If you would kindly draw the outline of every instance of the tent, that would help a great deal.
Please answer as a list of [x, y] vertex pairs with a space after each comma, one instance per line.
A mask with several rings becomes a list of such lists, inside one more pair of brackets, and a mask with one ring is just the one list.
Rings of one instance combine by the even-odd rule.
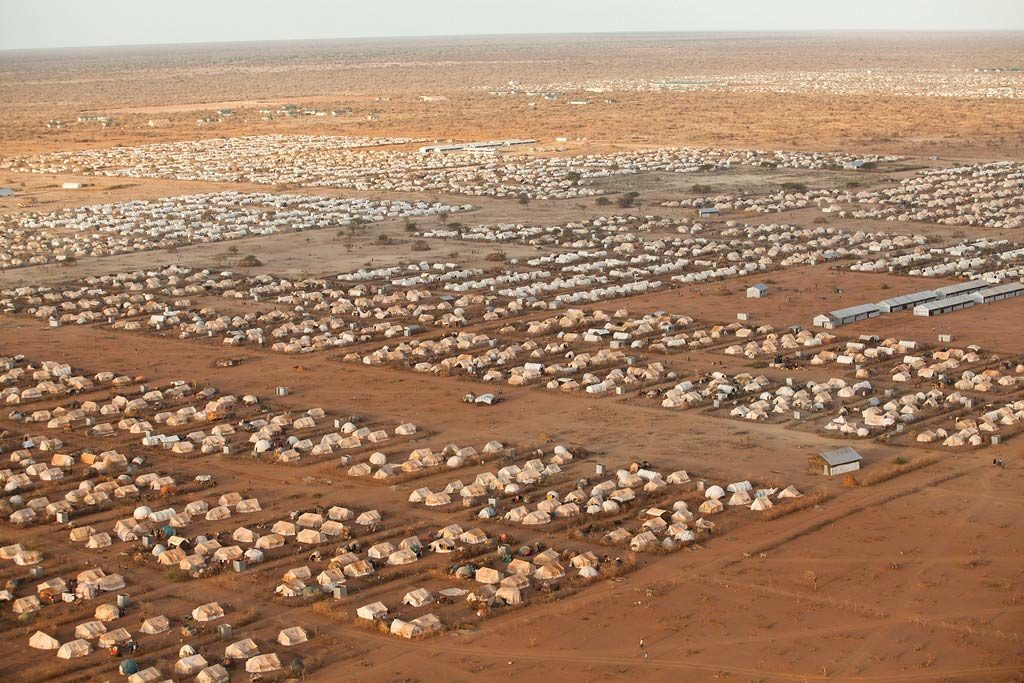
[[278, 670], [282, 667], [280, 661], [277, 655], [273, 653], [260, 655], [250, 658], [246, 663], [246, 672], [251, 673], [264, 673]]
[[527, 525], [541, 525], [550, 523], [551, 519], [550, 515], [540, 510], [535, 510], [522, 517], [522, 524]]
[[413, 551], [406, 549], [401, 549], [392, 553], [388, 556], [387, 563], [389, 565], [403, 565], [412, 563], [418, 561], [418, 556]]
[[390, 633], [402, 637], [409, 639], [422, 635], [422, 630], [418, 625], [395, 618], [390, 625]]
[[317, 545], [326, 542], [327, 537], [319, 531], [314, 529], [302, 529], [298, 534], [296, 538], [297, 542], [304, 545]]
[[728, 506], [737, 506], [750, 505], [752, 501], [747, 489], [740, 489], [733, 493], [728, 502]]
[[725, 497], [725, 491], [722, 487], [717, 485], [713, 485], [705, 490], [705, 497], [708, 499], [712, 499], [716, 500]]
[[163, 615], [159, 615], [145, 620], [140, 629], [143, 634], [153, 635], [165, 632], [169, 629], [169, 621], [167, 617]]
[[165, 678], [161, 672], [154, 667], [150, 667], [129, 676], [128, 683], [152, 683], [163, 680]]
[[229, 645], [225, 648], [225, 657], [233, 659], [247, 659], [259, 654], [258, 645], [250, 638], [237, 641]]
[[802, 496], [803, 494], [797, 490], [794, 486], [790, 485], [778, 493], [776, 497], [778, 499], [794, 498]]
[[107, 647], [126, 643], [132, 640], [130, 633], [124, 628], [119, 628], [104, 634], [99, 637], [98, 642], [100, 646]]
[[176, 674], [184, 676], [193, 676], [208, 666], [208, 663], [202, 655], [194, 654], [180, 659], [175, 663], [174, 670]]
[[196, 678], [197, 683], [228, 683], [230, 680], [230, 674], [220, 663], [207, 667], [200, 671]]
[[104, 623], [99, 621], [94, 620], [80, 624], [75, 628], [75, 637], [79, 638], [91, 640], [106, 632], [106, 627]]
[[285, 541], [284, 537], [282, 535], [275, 533], [260, 536], [255, 543], [255, 547], [262, 550], [266, 550], [278, 548], [284, 545]]
[[280, 631], [277, 640], [278, 643], [285, 646], [294, 646], [309, 641], [308, 633], [301, 626], [294, 626]]
[[224, 611], [216, 601], [199, 606], [192, 611], [192, 617], [199, 622], [207, 622], [216, 620], [224, 617]]
[[517, 587], [511, 586], [500, 586], [496, 592], [495, 597], [501, 600], [508, 605], [517, 605], [523, 602], [521, 590]]
[[434, 601], [434, 599], [430, 592], [424, 588], [417, 588], [405, 594], [402, 603], [408, 605], [415, 607], [421, 607]]
[[121, 617], [120, 610], [115, 604], [104, 604], [97, 607], [94, 613], [94, 618], [101, 621], [106, 622], [112, 621]]
[[375, 620], [384, 618], [387, 614], [388, 608], [380, 601], [359, 607], [356, 612], [357, 617], [366, 620]]
[[716, 499], [707, 500], [699, 506], [698, 511], [702, 514], [708, 515], [722, 512], [724, 507], [720, 500]]
[[417, 618], [413, 619], [411, 623], [419, 627], [422, 633], [429, 633], [442, 630], [442, 625], [439, 618], [432, 613], [429, 613]]
[[60, 643], [56, 639], [41, 631], [37, 631], [29, 638], [29, 647], [42, 650], [56, 650], [60, 647]]
[[92, 651], [92, 647], [88, 641], [83, 639], [78, 639], [62, 644], [56, 653], [58, 657], [64, 659], [69, 659], [86, 656]]
[[502, 573], [490, 567], [479, 567], [474, 574], [474, 579], [478, 582], [484, 584], [498, 584], [502, 577]]
[[773, 504], [767, 496], [758, 496], [750, 506], [750, 509], [754, 511], [763, 511], [773, 507]]

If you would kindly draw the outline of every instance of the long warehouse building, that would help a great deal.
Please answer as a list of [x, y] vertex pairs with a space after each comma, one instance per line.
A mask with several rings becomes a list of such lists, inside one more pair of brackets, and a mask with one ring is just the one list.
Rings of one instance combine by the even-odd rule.
[[956, 296], [949, 296], [932, 301], [924, 303], [914, 307], [913, 312], [914, 316], [932, 316], [939, 315], [975, 306], [980, 303], [974, 294], [963, 294]]
[[862, 304], [855, 306], [834, 310], [829, 313], [816, 316], [813, 320], [815, 326], [827, 329], [833, 329], [840, 326], [875, 317], [880, 314], [879, 308], [874, 304]]
[[934, 291], [928, 290], [918, 292], [894, 297], [878, 302], [876, 305], [881, 312], [886, 313], [892, 313], [912, 309], [920, 304], [935, 300], [939, 297]]
[[972, 294], [980, 303], [984, 304], [1024, 295], [1024, 284], [1016, 283], [1008, 283], [990, 287], [979, 291]]
[[934, 289], [934, 292], [937, 297], [952, 297], [972, 294], [992, 286], [992, 284], [983, 280], [974, 280], [966, 282], [962, 282]]

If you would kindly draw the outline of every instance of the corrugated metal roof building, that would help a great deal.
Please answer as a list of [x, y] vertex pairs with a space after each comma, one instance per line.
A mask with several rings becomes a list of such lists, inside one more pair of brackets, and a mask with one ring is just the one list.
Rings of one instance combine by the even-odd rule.
[[882, 312], [891, 313], [911, 309], [920, 304], [934, 300], [939, 297], [934, 291], [928, 290], [918, 292], [886, 299], [875, 304]]
[[974, 280], [967, 282], [963, 282], [934, 289], [935, 294], [939, 297], [947, 297], [964, 295], [973, 293], [990, 287], [991, 284], [983, 280]]
[[835, 310], [827, 314], [822, 314], [814, 318], [813, 322], [815, 326], [831, 329], [847, 324], [866, 319], [878, 316], [880, 312], [879, 308], [874, 304], [861, 304], [861, 305]]
[[985, 304], [1018, 296], [1024, 295], [1024, 284], [1016, 283], [1009, 283], [986, 288], [971, 295], [980, 303]]
[[819, 455], [822, 461], [824, 461], [823, 473], [828, 476], [859, 470], [862, 457], [856, 450], [850, 447], [841, 447], [839, 448], [822, 452]]
[[957, 296], [950, 296], [933, 301], [924, 303], [914, 307], [913, 312], [914, 316], [932, 316], [939, 315], [971, 307], [979, 303], [974, 294], [965, 294]]

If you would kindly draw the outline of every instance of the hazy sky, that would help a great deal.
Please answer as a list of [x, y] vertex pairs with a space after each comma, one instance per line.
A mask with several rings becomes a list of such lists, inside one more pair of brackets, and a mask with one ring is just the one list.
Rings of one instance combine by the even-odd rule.
[[1024, 29], [1024, 0], [158, 0], [0, 0], [0, 49], [77, 46], [288, 39], [478, 34], [646, 31], [866, 29], [949, 30]]

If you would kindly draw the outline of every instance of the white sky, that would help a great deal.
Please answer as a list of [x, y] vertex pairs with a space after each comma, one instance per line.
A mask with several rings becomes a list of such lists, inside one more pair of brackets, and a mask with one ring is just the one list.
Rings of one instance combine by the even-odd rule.
[[1024, 0], [0, 0], [0, 49], [355, 37], [656, 31], [797, 30], [1024, 30]]

